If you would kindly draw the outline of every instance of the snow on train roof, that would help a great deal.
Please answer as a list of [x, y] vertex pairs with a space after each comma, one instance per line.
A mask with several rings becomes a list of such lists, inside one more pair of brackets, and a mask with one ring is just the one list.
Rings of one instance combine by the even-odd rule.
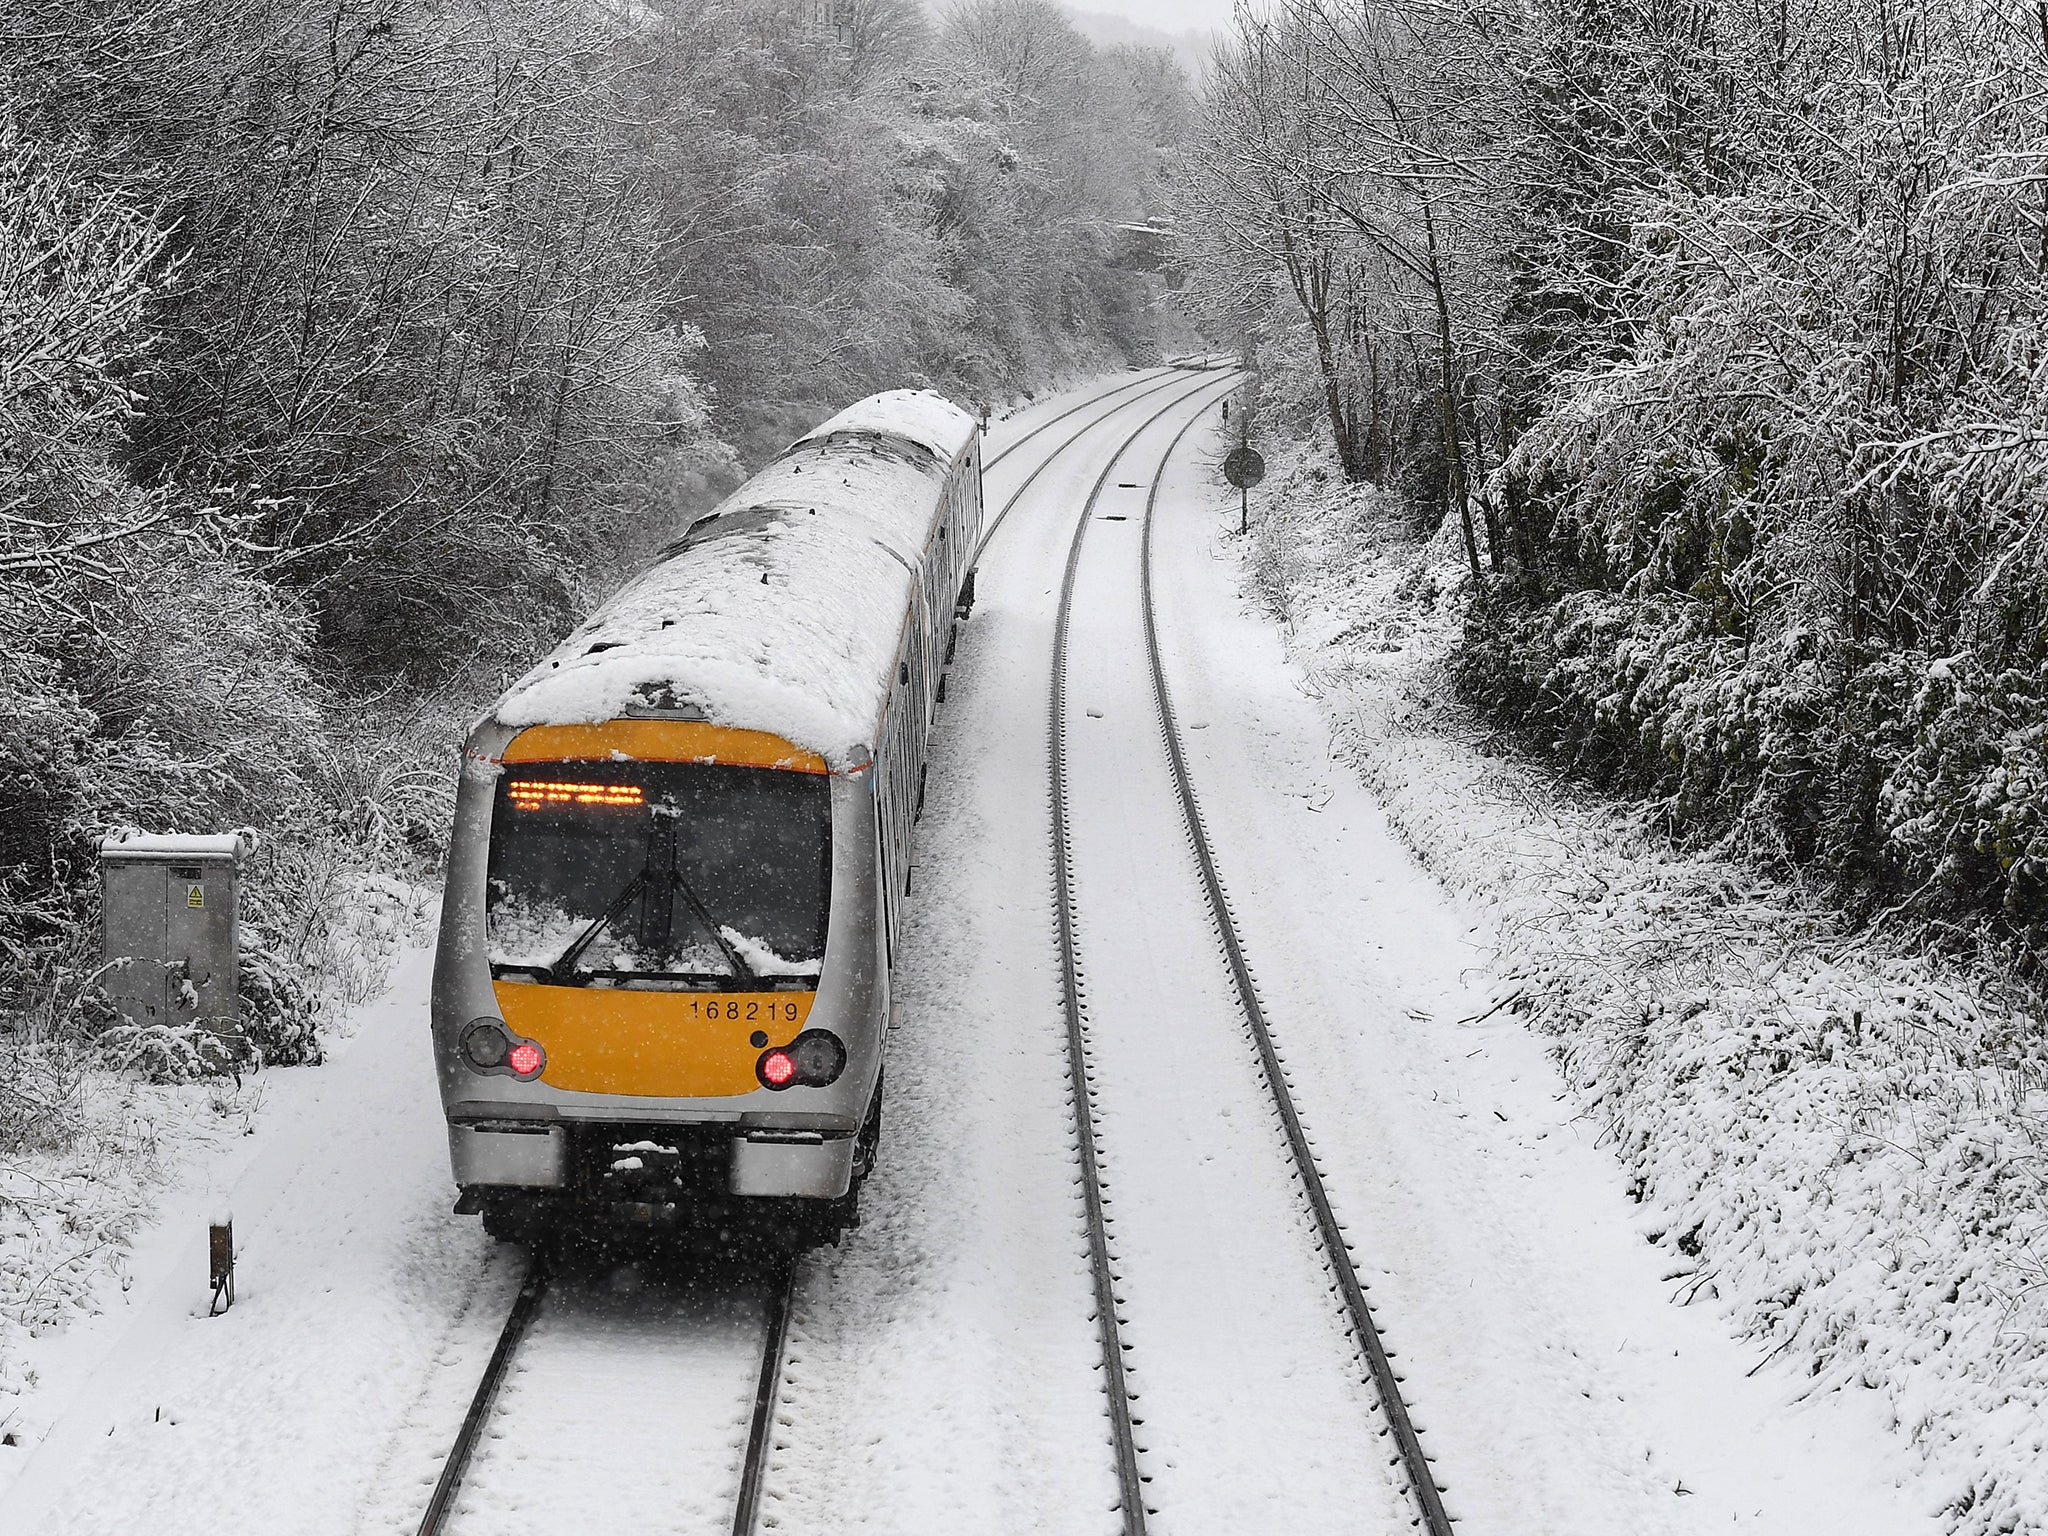
[[689, 529], [667, 558], [632, 579], [502, 697], [492, 714], [506, 727], [592, 722], [621, 717], [635, 707], [677, 707], [716, 723], [772, 732], [824, 756], [835, 769], [851, 766], [869, 749], [887, 694], [914, 569], [929, 533], [934, 502], [948, 465], [973, 438], [973, 418], [934, 393], [899, 390], [860, 402], [808, 434]]
[[949, 463], [966, 445], [974, 430], [973, 419], [944, 396], [928, 390], [897, 390], [878, 394], [855, 403], [798, 440], [806, 442], [845, 432], [880, 432], [902, 437], [921, 444]]

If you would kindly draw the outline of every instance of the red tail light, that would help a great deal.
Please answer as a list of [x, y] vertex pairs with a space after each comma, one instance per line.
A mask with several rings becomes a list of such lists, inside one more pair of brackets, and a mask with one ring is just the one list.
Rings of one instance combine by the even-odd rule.
[[793, 1086], [824, 1087], [837, 1080], [847, 1065], [847, 1052], [842, 1042], [828, 1031], [821, 1029], [804, 1030], [790, 1045], [765, 1051], [757, 1061], [757, 1074], [763, 1085], [775, 1090]]
[[507, 1055], [506, 1062], [514, 1074], [526, 1079], [539, 1074], [544, 1062], [544, 1057], [540, 1047], [535, 1043], [528, 1041], [513, 1046]]

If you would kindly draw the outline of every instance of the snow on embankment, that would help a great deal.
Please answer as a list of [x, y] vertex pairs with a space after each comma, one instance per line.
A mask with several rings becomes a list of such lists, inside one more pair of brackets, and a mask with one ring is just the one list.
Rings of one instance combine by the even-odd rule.
[[[60, 1399], [76, 1379], [47, 1380], [31, 1356], [37, 1341], [53, 1338], [95, 1314], [129, 1308], [135, 1248], [167, 1209], [240, 1157], [262, 1118], [273, 1067], [245, 1075], [162, 1081], [108, 1056], [101, 1042], [54, 1036], [0, 1040], [0, 1205], [0, 1491], [47, 1426], [36, 1389], [49, 1385]], [[353, 1035], [364, 1005], [383, 992], [394, 961], [423, 928], [430, 896], [389, 876], [346, 870], [334, 876], [325, 901], [306, 916], [327, 928], [326, 966], [308, 979], [322, 1000], [319, 1030], [323, 1052]]]
[[[814, 430], [694, 525], [663, 560], [626, 585], [505, 694], [494, 713], [508, 727], [615, 719], [636, 706], [683, 706], [716, 723], [767, 731], [826, 757], [836, 770], [854, 765], [872, 741], [894, 668], [900, 621], [931, 524], [931, 507], [947, 468], [975, 432], [974, 420], [942, 397], [927, 391], [895, 391], [862, 401]], [[847, 432], [882, 435], [857, 446], [841, 440]]]
[[1291, 651], [1318, 686], [1338, 744], [1423, 861], [1452, 891], [1492, 909], [1500, 950], [1497, 1004], [1541, 1030], [1579, 1100], [1606, 1125], [1644, 1203], [1643, 1233], [1673, 1254], [1678, 1303], [1714, 1303], [1802, 1392], [1875, 1391], [1921, 1455], [1956, 1530], [1975, 1536], [2048, 1529], [2048, 1100], [2037, 1006], [1993, 976], [1850, 933], [1826, 907], [1721, 857], [1678, 853], [1619, 808], [1572, 792], [1534, 763], [1489, 755], [1484, 730], [1454, 704], [1444, 662], [1461, 622], [1462, 548], [1443, 537], [1424, 550], [1389, 531], [1393, 510], [1369, 490], [1342, 487], [1320, 461], [1295, 453], [1254, 500], [1254, 535], [1243, 548], [1253, 588], [1289, 620]]

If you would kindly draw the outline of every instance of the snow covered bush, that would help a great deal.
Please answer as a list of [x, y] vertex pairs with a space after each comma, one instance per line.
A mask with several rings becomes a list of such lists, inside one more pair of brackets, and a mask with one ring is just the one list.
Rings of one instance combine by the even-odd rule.
[[2019, 925], [2048, 926], [2048, 670], [2007, 669], [1987, 676], [1975, 659], [1966, 655], [1924, 662], [1907, 715], [1913, 730], [1912, 743], [1879, 787], [1882, 830], [1898, 858], [1962, 906], [1997, 906]]
[[1697, 841], [1733, 833], [1751, 852], [1827, 871], [1859, 910], [1896, 902], [1923, 916], [1990, 913], [2010, 940], [2037, 953], [2048, 916], [2048, 681], [2039, 669], [1988, 670], [1967, 652], [1938, 659], [1910, 649], [1854, 656], [1798, 628], [1761, 642], [1717, 632], [1712, 605], [1681, 594], [1578, 591], [1544, 604], [1497, 586], [1475, 600], [1453, 671], [1465, 695], [1594, 784], [1651, 799], [1666, 826]]
[[1202, 102], [1206, 153], [1183, 196], [1192, 305], [1224, 334], [1246, 336], [1267, 374], [1268, 425], [1285, 437], [1321, 436], [1341, 474], [1404, 495], [1419, 518], [1458, 517], [1470, 571], [1489, 587], [1472, 609], [1459, 680], [1492, 717], [1603, 786], [1652, 799], [1668, 825], [1823, 873], [1853, 910], [1983, 926], [2038, 966], [2048, 962], [2040, 884], [2040, 738], [2048, 673], [2048, 444], [2038, 426], [2048, 402], [2048, 281], [2039, 228], [2048, 43], [2034, 11], [1995, 0], [1720, 5], [1681, 12], [1646, 4], [1444, 8], [1413, 0], [1286, 0], [1242, 14]]
[[2048, 306], [2034, 213], [2042, 126], [2027, 106], [2048, 76], [2048, 50], [2032, 21], [1980, 0], [1918, 5], [1911, 40], [1893, 48], [1883, 7], [1799, 9], [1800, 48], [1785, 52], [1738, 7], [1716, 14], [1706, 46], [1627, 10], [1567, 38], [1532, 71], [1554, 92], [1612, 99], [1632, 114], [1619, 136], [1529, 150], [1574, 192], [1529, 256], [1554, 339], [1524, 424], [1496, 475], [1518, 562], [1474, 608], [1460, 678], [1474, 700], [1604, 784], [1653, 797], [1671, 824], [1703, 838], [1734, 832], [1753, 849], [1825, 872], [1854, 909], [1987, 924], [2037, 966], [2048, 960], [2041, 876], [2041, 736], [2048, 727], [2048, 560], [2036, 507], [2048, 475], [2037, 431]]
[[117, 1023], [98, 1039], [99, 1055], [109, 1064], [152, 1084], [183, 1084], [210, 1077], [237, 1076], [256, 1065], [256, 1058], [246, 1039], [238, 1033], [220, 1029], [210, 1021], [204, 1019], [144, 1024]]
[[85, 993], [76, 1012], [101, 1061], [153, 1083], [186, 1083], [205, 1078], [240, 1075], [264, 1067], [308, 1064], [320, 1061], [319, 1027], [329, 1001], [320, 989], [323, 972], [303, 970], [277, 951], [261, 928], [246, 922], [241, 927], [238, 1016], [231, 1020], [195, 1018], [141, 1026], [120, 1020], [97, 987]]
[[271, 946], [264, 932], [253, 924], [243, 924], [239, 982], [240, 1032], [246, 1038], [254, 1062], [261, 1065], [298, 1065], [320, 1061], [318, 1026], [324, 1012], [323, 999], [313, 984], [317, 978], [302, 972]]
[[[338, 818], [318, 808], [339, 785], [322, 769], [339, 743], [332, 689], [311, 666], [313, 634], [307, 607], [238, 559], [236, 524], [175, 490], [143, 490], [116, 463], [134, 408], [132, 365], [148, 346], [144, 307], [168, 274], [152, 263], [161, 242], [149, 218], [107, 183], [95, 154], [77, 143], [30, 139], [0, 100], [0, 689], [9, 705], [0, 715], [0, 1029], [42, 1056], [68, 1037], [97, 1036], [99, 1058], [129, 1061], [164, 1079], [252, 1060], [306, 1060], [323, 955], [309, 948], [288, 966], [259, 943], [250, 950], [250, 1011], [243, 1043], [110, 1037], [96, 1008], [95, 838], [118, 822], [201, 832], [257, 822], [280, 829], [279, 847], [346, 840], [385, 852], [364, 825], [361, 793]], [[274, 900], [259, 878], [251, 902], [259, 913]], [[434, 835], [413, 827], [415, 849]]]

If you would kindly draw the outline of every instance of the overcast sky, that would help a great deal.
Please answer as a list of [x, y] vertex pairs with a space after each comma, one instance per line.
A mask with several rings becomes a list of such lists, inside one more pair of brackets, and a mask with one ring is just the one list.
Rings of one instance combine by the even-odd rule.
[[1070, 9], [1113, 15], [1169, 33], [1177, 33], [1192, 29], [1204, 32], [1225, 27], [1230, 23], [1233, 0], [1064, 0]]

